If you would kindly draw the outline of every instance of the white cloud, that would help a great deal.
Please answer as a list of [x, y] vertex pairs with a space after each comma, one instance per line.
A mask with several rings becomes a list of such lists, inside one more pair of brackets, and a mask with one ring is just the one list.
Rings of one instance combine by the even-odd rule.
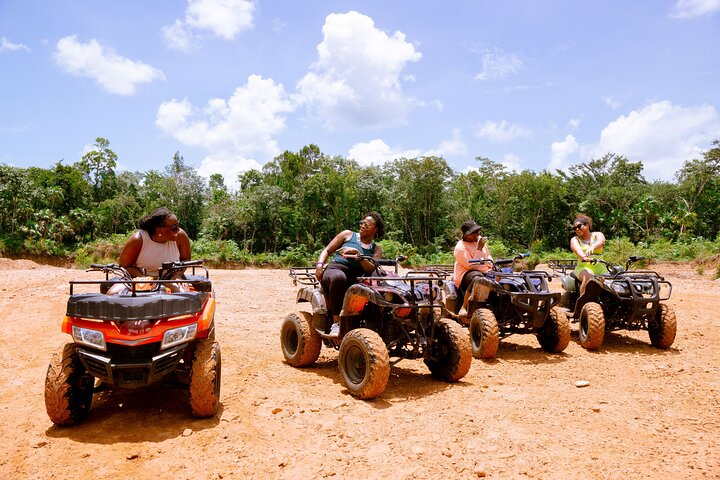
[[416, 158], [421, 154], [421, 150], [417, 149], [407, 150], [403, 150], [389, 147], [382, 139], [375, 139], [368, 142], [355, 144], [348, 152], [348, 158], [356, 160], [359, 164], [364, 166], [375, 165], [379, 165], [390, 162], [399, 158]]
[[375, 139], [368, 142], [358, 143], [352, 146], [348, 153], [348, 158], [356, 160], [359, 164], [364, 166], [384, 164], [400, 158], [415, 158], [425, 156], [436, 156], [445, 157], [448, 155], [462, 155], [467, 153], [467, 147], [461, 137], [461, 133], [459, 129], [453, 130], [451, 139], [442, 141], [438, 147], [427, 150], [393, 148], [388, 145], [381, 139]]
[[481, 61], [482, 65], [482, 71], [476, 75], [475, 80], [488, 81], [501, 80], [506, 77], [517, 72], [522, 69], [523, 63], [520, 57], [516, 54], [506, 52], [499, 48], [483, 48]]
[[581, 123], [581, 119], [577, 118], [573, 118], [568, 121], [568, 122], [566, 126], [567, 129], [571, 131], [576, 131], [579, 127]]
[[530, 130], [520, 126], [511, 124], [503, 119], [500, 123], [497, 122], [487, 121], [478, 127], [476, 133], [476, 137], [485, 138], [495, 141], [502, 142], [507, 142], [519, 138], [525, 137], [531, 134]]
[[720, 0], [678, 0], [669, 16], [671, 18], [691, 18], [715, 13], [716, 11], [720, 10]]
[[522, 165], [522, 159], [513, 153], [503, 155], [503, 160], [501, 163], [508, 171], [515, 172], [520, 172], [523, 170]]
[[602, 96], [601, 98], [604, 104], [605, 104], [613, 110], [615, 110], [621, 106], [621, 103], [617, 100], [610, 96]]
[[26, 45], [12, 42], [4, 36], [0, 40], [0, 52], [7, 51], [14, 51], [23, 50], [30, 53], [30, 49]]
[[267, 161], [281, 152], [274, 137], [286, 127], [284, 113], [293, 111], [294, 106], [285, 93], [283, 87], [272, 80], [252, 74], [245, 85], [237, 88], [228, 100], [217, 98], [211, 98], [203, 109], [194, 108], [187, 99], [179, 100], [174, 99], [160, 104], [156, 119], [156, 126], [185, 145], [200, 147], [208, 150], [208, 157], [203, 161], [205, 170], [210, 171], [219, 165], [225, 165], [224, 171], [240, 171], [259, 166], [257, 160], [249, 160], [256, 155]]
[[565, 170], [572, 162], [575, 158], [580, 148], [578, 143], [574, 136], [569, 134], [563, 139], [565, 140], [553, 142], [551, 146], [551, 161], [549, 167], [549, 171], [560, 170]]
[[669, 101], [660, 101], [649, 105], [641, 109], [619, 117], [607, 125], [601, 132], [599, 143], [589, 151], [597, 158], [609, 152], [622, 155], [634, 162], [641, 161], [645, 168], [645, 174], [648, 178], [669, 180], [681, 168], [684, 161], [698, 157], [697, 151], [711, 142], [720, 130], [720, 117], [713, 106], [705, 105], [690, 107], [674, 105]]
[[620, 154], [632, 162], [643, 162], [645, 177], [652, 180], [671, 180], [685, 161], [700, 157], [698, 153], [708, 146], [720, 130], [720, 117], [713, 106], [703, 105], [692, 107], [683, 107], [666, 100], [650, 104], [639, 110], [635, 110], [612, 121], [600, 132], [600, 138], [597, 144], [579, 144], [573, 135], [567, 135], [565, 139], [552, 143], [550, 169], [566, 169], [569, 165], [583, 161], [600, 158], [609, 153]]
[[197, 47], [197, 43], [201, 37], [198, 31], [208, 31], [218, 37], [228, 40], [233, 40], [241, 32], [252, 28], [256, 6], [254, 1], [250, 0], [189, 0], [183, 20], [177, 20], [171, 25], [163, 27], [162, 34], [168, 47], [179, 50], [188, 51]]
[[71, 74], [94, 79], [99, 85], [109, 92], [121, 95], [131, 95], [135, 93], [137, 84], [150, 82], [159, 79], [164, 80], [164, 75], [162, 71], [151, 66], [138, 61], [134, 61], [120, 56], [110, 48], [103, 46], [93, 39], [84, 44], [78, 41], [76, 35], [61, 38], [57, 43], [54, 59], [60, 68]]
[[311, 111], [329, 127], [357, 126], [366, 127], [402, 123], [410, 108], [418, 104], [403, 94], [401, 87], [401, 72], [407, 63], [420, 60], [421, 55], [412, 44], [407, 42], [402, 32], [396, 32], [391, 36], [376, 28], [371, 18], [354, 11], [343, 14], [329, 14], [322, 29], [324, 40], [317, 46], [318, 60], [312, 65], [312, 71], [306, 74], [297, 84], [298, 93]]
[[261, 170], [263, 166], [255, 160], [232, 154], [232, 152], [225, 151], [205, 157], [202, 161], [197, 170], [198, 174], [204, 177], [208, 178], [213, 174], [218, 173], [222, 175], [226, 185], [229, 189], [234, 191], [239, 189], [238, 174], [252, 169]]

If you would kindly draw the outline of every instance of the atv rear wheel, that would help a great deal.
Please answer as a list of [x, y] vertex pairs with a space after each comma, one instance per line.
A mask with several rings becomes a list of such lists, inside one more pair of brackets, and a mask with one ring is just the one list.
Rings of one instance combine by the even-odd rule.
[[77, 346], [73, 343], [68, 343], [53, 356], [47, 371], [45, 383], [45, 404], [47, 413], [53, 423], [59, 426], [66, 426], [73, 425], [83, 420], [87, 416], [91, 406], [95, 379], [86, 370], [77, 353]]
[[282, 325], [280, 338], [283, 354], [289, 365], [296, 367], [303, 367], [313, 364], [319, 357], [322, 345], [320, 336], [307, 318], [303, 314], [302, 318], [295, 314], [290, 314], [285, 319]]
[[341, 374], [344, 382], [351, 394], [361, 399], [371, 399], [380, 395], [385, 389], [389, 380], [390, 368], [388, 351], [381, 337], [374, 331], [362, 328], [352, 330], [344, 336], [340, 347], [338, 361]]
[[499, 331], [497, 322], [495, 317], [491, 310], [483, 308], [479, 308], [473, 314], [470, 322], [469, 331], [473, 358], [486, 359], [490, 359], [496, 356], [499, 345]]
[[447, 382], [456, 382], [465, 376], [469, 371], [472, 360], [472, 352], [468, 335], [458, 323], [445, 319], [440, 319], [435, 326], [435, 344], [431, 346], [428, 357], [423, 360], [434, 377]]
[[588, 302], [582, 308], [579, 321], [579, 338], [581, 346], [589, 350], [596, 350], [602, 345], [604, 337], [605, 327], [605, 323], [604, 314], [602, 308], [598, 303], [592, 302]]
[[662, 303], [656, 314], [655, 318], [648, 322], [648, 331], [652, 346], [661, 349], [667, 349], [672, 345], [676, 336], [676, 331], [677, 327], [674, 309], [670, 306]]
[[209, 417], [216, 413], [219, 402], [221, 382], [221, 353], [219, 344], [208, 339], [198, 341], [194, 354], [189, 387], [192, 415], [196, 417]]
[[548, 316], [537, 335], [539, 343], [544, 350], [551, 353], [561, 353], [568, 346], [570, 338], [570, 328], [569, 321], [565, 313], [558, 307], [553, 307], [550, 311]]

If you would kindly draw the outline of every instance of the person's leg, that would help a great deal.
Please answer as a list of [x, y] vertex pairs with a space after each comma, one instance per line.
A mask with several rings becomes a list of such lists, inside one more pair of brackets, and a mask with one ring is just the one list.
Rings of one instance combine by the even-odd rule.
[[481, 272], [477, 271], [467, 271], [461, 281], [461, 289], [464, 293], [463, 301], [460, 313], [461, 315], [466, 314], [468, 307], [466, 299], [471, 292], [472, 284], [475, 279], [479, 277], [483, 277], [485, 275]]
[[585, 269], [578, 275], [581, 280], [580, 292], [580, 296], [584, 294], [587, 283], [594, 275], [593, 273], [586, 269]]
[[350, 283], [346, 270], [338, 265], [332, 265], [325, 269], [321, 282], [323, 291], [326, 301], [326, 305], [328, 312], [332, 314], [334, 325], [339, 325], [339, 320], [345, 294]]

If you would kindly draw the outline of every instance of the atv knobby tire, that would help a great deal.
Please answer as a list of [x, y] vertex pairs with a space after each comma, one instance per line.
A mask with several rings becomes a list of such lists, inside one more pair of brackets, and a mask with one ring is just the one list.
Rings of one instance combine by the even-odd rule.
[[448, 382], [456, 382], [465, 376], [469, 371], [472, 360], [472, 351], [468, 335], [458, 323], [447, 319], [440, 319], [435, 326], [435, 342], [429, 350], [430, 356], [425, 358], [424, 362], [428, 367], [433, 377]]
[[597, 350], [602, 344], [604, 339], [605, 325], [604, 313], [600, 304], [593, 302], [588, 302], [582, 308], [579, 321], [579, 338], [581, 346], [589, 350]]
[[91, 406], [94, 389], [94, 377], [88, 374], [76, 351], [77, 347], [74, 343], [68, 343], [53, 356], [47, 371], [45, 383], [45, 404], [47, 413], [53, 423], [59, 426], [70, 426], [82, 421], [87, 416]]
[[490, 359], [495, 357], [499, 346], [499, 331], [497, 322], [495, 317], [491, 310], [483, 308], [475, 310], [472, 316], [469, 327], [471, 348], [473, 357], [481, 359]]
[[198, 341], [194, 354], [189, 386], [191, 411], [193, 416], [202, 418], [214, 415], [217, 411], [219, 402], [221, 382], [221, 353], [219, 344], [208, 339]]
[[652, 346], [661, 349], [667, 349], [672, 345], [676, 336], [677, 325], [676, 322], [676, 316], [674, 310], [671, 306], [662, 303], [656, 314], [655, 318], [648, 322], [648, 332]]
[[380, 395], [385, 389], [389, 380], [390, 368], [388, 351], [381, 337], [374, 331], [362, 328], [352, 330], [344, 336], [340, 346], [338, 361], [341, 374], [345, 385], [351, 394], [361, 399], [372, 399]]
[[537, 335], [539, 343], [544, 350], [551, 353], [561, 353], [568, 346], [570, 338], [570, 326], [569, 321], [564, 311], [557, 307], [553, 307]]
[[303, 367], [313, 364], [318, 358], [320, 354], [322, 343], [321, 337], [313, 327], [308, 319], [304, 316], [300, 317], [295, 314], [290, 314], [285, 319], [282, 325], [280, 338], [283, 354], [289, 365], [296, 367]]

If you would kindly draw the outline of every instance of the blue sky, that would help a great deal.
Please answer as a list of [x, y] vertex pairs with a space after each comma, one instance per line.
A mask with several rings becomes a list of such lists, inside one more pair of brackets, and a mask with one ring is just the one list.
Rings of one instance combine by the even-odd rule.
[[75, 163], [100, 136], [109, 140], [122, 169], [144, 171], [166, 167], [177, 150], [204, 176], [221, 172], [230, 185], [240, 171], [260, 167], [284, 150], [296, 151], [313, 142], [325, 154], [353, 158], [364, 165], [423, 155], [442, 155], [457, 172], [478, 166], [477, 157], [486, 157], [517, 170], [561, 169], [613, 152], [644, 163], [646, 178], [671, 180], [684, 161], [701, 156], [720, 135], [720, 0], [566, 1], [424, 0], [364, 1], [176, 0], [0, 0], [0, 163], [22, 167]]

